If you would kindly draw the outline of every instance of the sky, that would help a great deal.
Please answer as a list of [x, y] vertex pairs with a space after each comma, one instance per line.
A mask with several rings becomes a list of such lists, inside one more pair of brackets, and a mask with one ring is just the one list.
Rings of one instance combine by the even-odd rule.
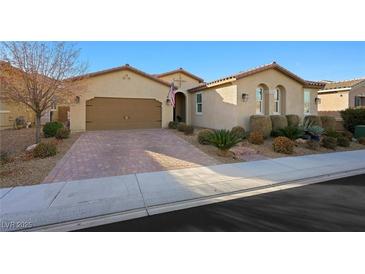
[[342, 80], [365, 77], [365, 42], [208, 42], [78, 42], [77, 46], [81, 49], [81, 59], [89, 63], [89, 72], [120, 66], [128, 63], [132, 66], [151, 74], [161, 73], [181, 67], [202, 78], [208, 82], [232, 74], [275, 61], [302, 78], [309, 80]]

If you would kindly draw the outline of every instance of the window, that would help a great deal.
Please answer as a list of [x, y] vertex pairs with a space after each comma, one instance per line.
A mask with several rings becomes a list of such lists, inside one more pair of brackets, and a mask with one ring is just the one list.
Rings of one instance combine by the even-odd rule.
[[274, 92], [274, 103], [275, 107], [274, 112], [276, 114], [280, 114], [280, 107], [281, 93], [279, 88], [276, 88]]
[[365, 96], [355, 96], [354, 101], [355, 99], [355, 107], [364, 107], [365, 105]]
[[196, 113], [198, 114], [202, 114], [202, 93], [197, 93], [196, 96]]
[[310, 114], [310, 91], [305, 90], [304, 93], [304, 114]]
[[263, 102], [264, 92], [263, 88], [260, 87], [256, 89], [256, 114], [263, 114], [263, 107], [264, 109]]

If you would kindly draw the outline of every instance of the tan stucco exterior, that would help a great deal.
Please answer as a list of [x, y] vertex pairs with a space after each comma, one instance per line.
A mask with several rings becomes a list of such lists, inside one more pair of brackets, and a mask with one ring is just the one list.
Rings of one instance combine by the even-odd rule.
[[[198, 92], [202, 92], [203, 110], [203, 114], [197, 114], [195, 110], [196, 94], [192, 94], [190, 101], [191, 107], [192, 124], [196, 126], [211, 128], [230, 128], [237, 125], [240, 125], [249, 130], [249, 117], [256, 114], [256, 88], [260, 86], [264, 87], [265, 99], [265, 115], [270, 115], [274, 114], [274, 97], [273, 92], [275, 88], [280, 87], [282, 92], [281, 101], [281, 114], [296, 114], [303, 118], [304, 114], [304, 90], [310, 91], [311, 97], [310, 114], [317, 115], [317, 106], [314, 99], [317, 97], [317, 89], [305, 89], [303, 85], [282, 73], [274, 69], [270, 69], [243, 78], [232, 82], [223, 86], [208, 88]], [[248, 94], [248, 100], [243, 102], [242, 97], [242, 93]]]
[[172, 120], [173, 110], [172, 106], [166, 103], [169, 87], [129, 70], [123, 70], [90, 77], [82, 80], [85, 88], [78, 96], [80, 97], [80, 102], [70, 106], [70, 126], [72, 131], [85, 131], [86, 127], [86, 101], [93, 98], [98, 97], [125, 98], [146, 98], [155, 99], [162, 103], [162, 127], [167, 127], [168, 122]]
[[30, 108], [23, 104], [19, 103], [13, 102], [9, 100], [0, 99], [0, 129], [12, 128], [14, 125], [15, 119], [20, 116], [24, 116], [25, 120], [34, 124], [35, 118], [34, 112]]

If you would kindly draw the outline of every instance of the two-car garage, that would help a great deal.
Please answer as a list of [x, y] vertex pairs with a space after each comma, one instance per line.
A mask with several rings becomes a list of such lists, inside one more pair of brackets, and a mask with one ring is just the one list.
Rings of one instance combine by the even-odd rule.
[[157, 128], [166, 127], [173, 118], [173, 109], [167, 98], [171, 84], [127, 65], [126, 66], [90, 74], [81, 79], [80, 86], [86, 89], [77, 94], [78, 99], [70, 108], [70, 126], [72, 131], [114, 130], [127, 129]]

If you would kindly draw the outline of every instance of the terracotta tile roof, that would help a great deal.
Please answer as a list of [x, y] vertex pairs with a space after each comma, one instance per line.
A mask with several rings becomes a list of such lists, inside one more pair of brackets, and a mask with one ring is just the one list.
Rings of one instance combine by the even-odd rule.
[[109, 69], [104, 70], [86, 74], [81, 76], [69, 79], [70, 80], [78, 80], [86, 78], [98, 76], [110, 73], [115, 72], [126, 70], [128, 70], [147, 78], [160, 83], [167, 86], [170, 86], [170, 83], [169, 83], [150, 74], [144, 72], [133, 67], [128, 64], [126, 64], [126, 65]]
[[271, 69], [275, 69], [280, 71], [284, 74], [300, 83], [305, 87], [312, 88], [310, 87], [322, 89], [325, 84], [323, 82], [309, 81], [303, 79], [283, 67], [279, 65], [275, 62], [264, 65], [241, 72], [222, 78], [216, 80], [211, 82], [202, 84], [189, 90], [190, 92], [194, 92], [208, 88], [213, 86], [217, 86], [221, 85], [238, 80], [251, 75], [267, 70]]
[[335, 89], [350, 88], [351, 88], [356, 85], [364, 81], [365, 83], [365, 78], [356, 78], [358, 79], [353, 79], [349, 80], [339, 81], [335, 82], [329, 81], [325, 84], [325, 86], [323, 90]]
[[195, 79], [201, 83], [202, 82], [204, 82], [205, 81], [201, 78], [187, 71], [182, 68], [178, 68], [180, 69], [177, 69], [163, 73], [159, 74], [152, 75], [158, 78], [170, 75], [176, 73], [182, 73], [194, 79]]

